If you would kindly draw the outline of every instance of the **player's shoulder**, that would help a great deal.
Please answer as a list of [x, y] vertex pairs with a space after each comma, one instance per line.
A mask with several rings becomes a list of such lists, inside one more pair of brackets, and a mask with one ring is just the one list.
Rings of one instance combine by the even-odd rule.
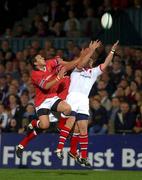
[[81, 68], [76, 68], [78, 67], [74, 68], [73, 72], [81, 72], [85, 69]]
[[38, 77], [42, 75], [41, 71], [36, 70], [32, 70], [31, 75], [31, 76], [33, 79]]
[[100, 69], [100, 65], [93, 67], [92, 70], [96, 70]]
[[101, 65], [99, 65], [95, 67], [92, 69], [93, 74], [100, 75], [102, 72], [103, 74], [103, 71], [101, 67]]
[[48, 59], [46, 60], [46, 64], [51, 65], [49, 64], [57, 63], [57, 59], [55, 58], [51, 58], [53, 59]]

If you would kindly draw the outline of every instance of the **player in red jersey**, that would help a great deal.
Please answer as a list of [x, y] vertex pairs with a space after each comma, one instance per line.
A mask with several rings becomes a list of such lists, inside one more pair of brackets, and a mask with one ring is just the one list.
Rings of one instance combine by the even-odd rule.
[[65, 101], [61, 100], [57, 94], [58, 85], [63, 78], [67, 70], [69, 70], [75, 67], [79, 61], [80, 61], [81, 57], [75, 60], [68, 63], [63, 61], [58, 57], [54, 59], [49, 60], [46, 62], [44, 58], [40, 55], [36, 55], [34, 59], [31, 60], [31, 64], [33, 68], [31, 75], [33, 85], [34, 85], [36, 91], [35, 104], [36, 110], [39, 120], [34, 120], [29, 124], [28, 128], [31, 129], [32, 133], [29, 133], [26, 138], [19, 144], [16, 150], [17, 157], [21, 157], [24, 148], [30, 140], [34, 138], [37, 134], [35, 133], [37, 132], [32, 129], [46, 129], [48, 128], [50, 123], [49, 118], [50, 109], [51, 110], [57, 112], [61, 112], [65, 114], [65, 115], [69, 115], [71, 114], [71, 110], [70, 105], [68, 105]]
[[[65, 71], [69, 70], [75, 67], [82, 59], [83, 58], [88, 58], [92, 52], [88, 51], [88, 47], [87, 49], [83, 51], [78, 59], [70, 62], [68, 63], [63, 61], [59, 58], [58, 57], [54, 59], [50, 60], [46, 63], [43, 57], [39, 55], [37, 55], [33, 60], [32, 58], [31, 65], [33, 66], [32, 77], [32, 81], [36, 89], [36, 95], [35, 102], [37, 114], [39, 116], [39, 120], [34, 120], [29, 124], [28, 128], [31, 130], [29, 134], [21, 141], [16, 150], [16, 153], [19, 158], [23, 155], [22, 154], [23, 150], [30, 140], [32, 140], [37, 134], [37, 130], [42, 129], [47, 129], [49, 126], [49, 117], [46, 115], [49, 114], [49, 110], [61, 112], [64, 112], [64, 114], [68, 114], [70, 110], [70, 106], [63, 101], [57, 96], [58, 84], [62, 81], [63, 81], [62, 77], [64, 77]], [[67, 91], [66, 89], [66, 93], [62, 92], [58, 92], [64, 99], [65, 97], [65, 93], [66, 95]], [[65, 66], [65, 70], [60, 68], [61, 66]], [[36, 131], [34, 130], [36, 127]], [[57, 70], [62, 69], [59, 71]]]

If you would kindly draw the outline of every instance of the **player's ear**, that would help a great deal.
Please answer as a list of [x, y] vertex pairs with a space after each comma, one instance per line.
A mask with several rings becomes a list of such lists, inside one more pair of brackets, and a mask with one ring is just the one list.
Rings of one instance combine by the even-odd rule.
[[37, 65], [37, 61], [33, 61], [35, 62], [32, 64]]

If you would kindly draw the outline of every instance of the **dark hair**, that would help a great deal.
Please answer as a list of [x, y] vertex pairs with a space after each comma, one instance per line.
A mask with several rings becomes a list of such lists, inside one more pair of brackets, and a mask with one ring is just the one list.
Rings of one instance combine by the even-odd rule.
[[33, 57], [28, 58], [28, 62], [32, 67], [34, 70], [37, 70], [36, 65], [34, 63], [36, 62], [36, 58], [34, 58], [38, 55], [36, 55]]
[[28, 58], [28, 62], [33, 68], [34, 64], [35, 60], [36, 61], [35, 57], [32, 57]]
[[28, 106], [32, 106], [35, 110], [35, 107], [33, 103], [29, 103], [26, 105], [26, 109]]

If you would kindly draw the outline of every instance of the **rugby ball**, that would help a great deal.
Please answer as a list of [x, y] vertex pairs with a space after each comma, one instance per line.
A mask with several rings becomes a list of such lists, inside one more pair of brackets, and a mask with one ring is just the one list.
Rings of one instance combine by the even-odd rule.
[[101, 18], [101, 24], [104, 29], [110, 29], [112, 27], [112, 23], [113, 23], [112, 17], [110, 13], [104, 13]]

